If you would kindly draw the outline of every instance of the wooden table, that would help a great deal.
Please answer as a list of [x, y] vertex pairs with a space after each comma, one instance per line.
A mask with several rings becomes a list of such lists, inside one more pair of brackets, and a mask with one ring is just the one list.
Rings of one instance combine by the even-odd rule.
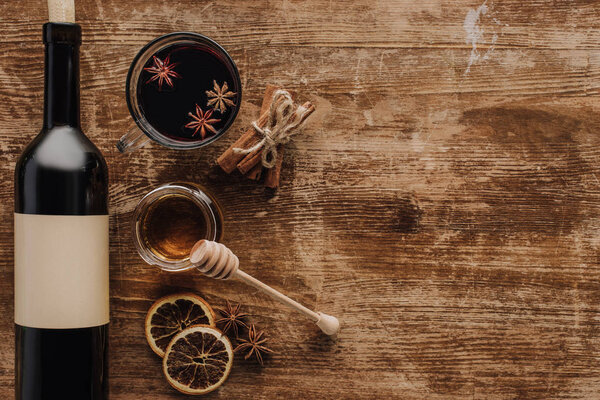
[[[83, 128], [105, 154], [111, 173], [111, 284], [110, 383], [112, 399], [181, 399], [162, 377], [160, 361], [148, 348], [143, 333], [144, 314], [155, 299], [167, 293], [193, 289], [217, 307], [228, 299], [243, 303], [255, 323], [266, 330], [276, 354], [262, 367], [239, 359], [225, 385], [207, 398], [238, 399], [325, 399], [600, 398], [600, 217], [599, 147], [600, 143], [600, 2], [588, 1], [376, 1], [215, 1], [77, 0], [77, 17], [84, 30], [81, 83]], [[115, 141], [133, 126], [124, 97], [125, 76], [133, 56], [150, 39], [175, 30], [197, 31], [218, 40], [233, 56], [241, 72], [245, 92], [241, 112], [229, 134], [214, 145], [200, 151], [178, 152], [152, 145], [128, 157], [116, 153]], [[176, 179], [203, 183], [220, 199], [226, 211], [226, 244], [240, 256], [244, 270], [310, 306], [339, 316], [344, 326], [336, 342], [328, 339], [299, 314], [289, 314], [270, 299], [239, 283], [228, 284], [191, 273], [165, 274], [143, 263], [133, 247], [130, 223], [135, 204], [149, 189]], [[13, 170], [18, 155], [41, 127], [43, 80], [41, 26], [46, 17], [45, 2], [28, 0], [0, 4], [0, 107], [0, 217], [0, 305], [0, 399], [13, 399], [13, 279], [12, 254]], [[215, 159], [256, 116], [266, 82], [283, 85], [318, 106], [305, 134], [286, 151], [281, 188], [275, 195], [240, 177], [226, 175], [213, 166]]]

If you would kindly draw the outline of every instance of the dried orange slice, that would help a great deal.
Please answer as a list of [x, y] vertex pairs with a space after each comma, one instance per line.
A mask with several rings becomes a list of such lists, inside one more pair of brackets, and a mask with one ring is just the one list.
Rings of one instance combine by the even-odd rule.
[[186, 329], [175, 336], [168, 345], [163, 360], [163, 372], [168, 381], [174, 388], [183, 393], [193, 395], [199, 395], [211, 392], [223, 384], [230, 372], [234, 357], [231, 342], [221, 331], [213, 327], [204, 325], [198, 325]]
[[165, 296], [159, 299], [152, 305], [147, 314], [145, 322], [145, 332], [148, 343], [154, 352], [163, 358], [168, 345], [174, 336], [191, 326], [201, 324], [215, 326], [215, 313], [205, 300], [198, 296], [192, 293], [182, 293]]

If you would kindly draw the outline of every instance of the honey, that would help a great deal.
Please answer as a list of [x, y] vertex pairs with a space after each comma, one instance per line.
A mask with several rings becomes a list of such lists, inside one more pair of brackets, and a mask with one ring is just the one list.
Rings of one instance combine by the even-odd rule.
[[207, 238], [207, 217], [201, 207], [194, 201], [186, 196], [178, 194], [170, 194], [157, 199], [149, 208], [141, 224], [141, 232], [142, 240], [147, 248], [157, 256], [168, 261], [177, 261], [186, 259], [193, 246], [198, 240]]

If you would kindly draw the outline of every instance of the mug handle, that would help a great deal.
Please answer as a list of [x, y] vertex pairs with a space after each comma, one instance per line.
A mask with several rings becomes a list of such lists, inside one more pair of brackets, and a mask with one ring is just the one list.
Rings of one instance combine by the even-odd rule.
[[122, 153], [132, 152], [142, 147], [148, 143], [151, 139], [146, 136], [137, 126], [134, 126], [125, 134], [119, 140], [116, 145], [117, 149]]

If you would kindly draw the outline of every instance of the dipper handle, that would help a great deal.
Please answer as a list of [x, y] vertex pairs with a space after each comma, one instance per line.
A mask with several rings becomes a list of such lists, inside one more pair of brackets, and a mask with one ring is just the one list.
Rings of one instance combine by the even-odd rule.
[[302, 313], [314, 322], [322, 331], [328, 335], [335, 335], [339, 331], [340, 325], [339, 320], [332, 316], [319, 312], [315, 312], [288, 297], [244, 272], [239, 269], [239, 260], [231, 250], [222, 244], [216, 242], [204, 240], [200, 240], [195, 244], [190, 253], [190, 260], [205, 275], [213, 278], [226, 280], [235, 277], [249, 285], [267, 294], [285, 305]]

